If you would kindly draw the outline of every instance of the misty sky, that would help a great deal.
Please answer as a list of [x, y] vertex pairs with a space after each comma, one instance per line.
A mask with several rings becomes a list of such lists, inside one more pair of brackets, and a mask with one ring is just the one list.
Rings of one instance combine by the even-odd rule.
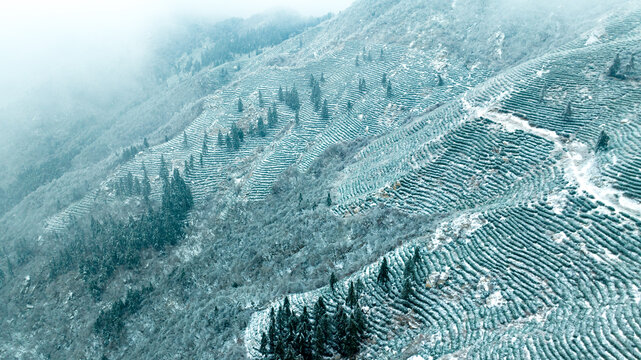
[[133, 68], [142, 62], [146, 53], [148, 40], [155, 31], [178, 19], [188, 17], [203, 17], [213, 19], [221, 19], [233, 16], [247, 17], [258, 13], [275, 9], [290, 9], [305, 15], [322, 15], [328, 12], [338, 12], [346, 8], [354, 0], [324, 0], [320, 1], [276, 0], [91, 0], [0, 0], [0, 107], [16, 99], [28, 89], [45, 81], [57, 83], [68, 77], [90, 79], [106, 72], [122, 73], [122, 69]]

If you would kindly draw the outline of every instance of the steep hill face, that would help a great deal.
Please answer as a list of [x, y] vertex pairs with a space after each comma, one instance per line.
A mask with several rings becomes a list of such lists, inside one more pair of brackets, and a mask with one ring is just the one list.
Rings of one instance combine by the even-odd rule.
[[[38, 273], [38, 280], [13, 281], [2, 288], [2, 295], [13, 300], [1, 310], [12, 331], [0, 352], [15, 357], [96, 358], [259, 358], [306, 352], [282, 334], [278, 351], [273, 340], [260, 344], [273, 329], [270, 311], [282, 305], [284, 295], [298, 325], [303, 312], [312, 314], [308, 331], [294, 331], [316, 340], [318, 298], [326, 304], [325, 318], [339, 325], [342, 313], [359, 322], [357, 357], [375, 359], [470, 358], [639, 358], [640, 187], [638, 121], [641, 71], [633, 61], [641, 36], [641, 8], [634, 4], [594, 5], [588, 10], [567, 5], [554, 8], [489, 1], [360, 1], [340, 14], [258, 55], [203, 69], [167, 92], [169, 97], [184, 88], [216, 89], [186, 105], [172, 121], [188, 124], [176, 137], [134, 153], [86, 196], [45, 221], [41, 242], [46, 249], [64, 248], [65, 236], [78, 220], [91, 215], [121, 211], [134, 215], [142, 208], [140, 196], [123, 196], [118, 189], [128, 174], [142, 180], [144, 170], [155, 176], [163, 160], [182, 172], [193, 192], [195, 203], [184, 240], [164, 254], [149, 254], [140, 268], [118, 268], [97, 300], [86, 292], [75, 269], [58, 278], [48, 278], [45, 259], [20, 270], [19, 276]], [[117, 341], [92, 330], [98, 316], [131, 289], [141, 289], [135, 310], [126, 311]], [[339, 333], [336, 325], [323, 343], [325, 356], [350, 353]], [[152, 176], [152, 199], [161, 199], [161, 178]], [[328, 284], [332, 272], [338, 277]]]

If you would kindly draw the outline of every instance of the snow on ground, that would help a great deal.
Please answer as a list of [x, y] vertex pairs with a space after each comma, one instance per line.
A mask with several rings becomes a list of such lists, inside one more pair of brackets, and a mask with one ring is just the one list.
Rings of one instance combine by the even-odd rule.
[[595, 164], [595, 158], [591, 148], [586, 144], [579, 141], [564, 142], [558, 134], [551, 130], [533, 127], [524, 119], [511, 114], [501, 113], [484, 109], [479, 109], [482, 116], [503, 126], [506, 131], [511, 132], [519, 130], [541, 137], [553, 143], [556, 151], [563, 152], [559, 165], [564, 171], [566, 178], [570, 183], [575, 184], [580, 192], [582, 191], [593, 196], [595, 200], [600, 201], [604, 204], [620, 212], [625, 212], [638, 218], [641, 217], [641, 204], [625, 196], [623, 192], [608, 186], [598, 186], [592, 181], [593, 177], [598, 176], [598, 168]]
[[496, 291], [487, 297], [486, 302], [486, 306], [490, 308], [504, 305], [506, 302], [502, 295], [501, 291], [499, 290]]
[[407, 359], [408, 360], [426, 360], [425, 358], [419, 355], [414, 355]]

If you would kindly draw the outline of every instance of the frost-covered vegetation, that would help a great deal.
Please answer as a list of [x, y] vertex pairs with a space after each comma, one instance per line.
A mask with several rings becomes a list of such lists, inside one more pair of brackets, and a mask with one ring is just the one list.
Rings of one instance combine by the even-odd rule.
[[[0, 255], [0, 299], [0, 318], [11, 331], [0, 333], [0, 355], [21, 358], [385, 359], [448, 358], [640, 358], [639, 296], [641, 200], [639, 148], [639, 68], [635, 62], [641, 26], [641, 8], [635, 3], [550, 4], [494, 0], [422, 1], [359, 1], [336, 17], [247, 30], [239, 19], [223, 23], [211, 31], [222, 41], [206, 41], [207, 34], [191, 34], [186, 49], [166, 57], [164, 83], [169, 87], [123, 114], [133, 129], [119, 128], [131, 138], [98, 169], [78, 170], [83, 149], [58, 171], [43, 176], [36, 164], [14, 179], [25, 179], [2, 221], [11, 240]], [[84, 176], [95, 180], [76, 196], [47, 211], [28, 202], [59, 190], [66, 196]], [[146, 113], [159, 103], [165, 125], [148, 132], [132, 115]], [[17, 230], [34, 219], [42, 220], [33, 229]]]

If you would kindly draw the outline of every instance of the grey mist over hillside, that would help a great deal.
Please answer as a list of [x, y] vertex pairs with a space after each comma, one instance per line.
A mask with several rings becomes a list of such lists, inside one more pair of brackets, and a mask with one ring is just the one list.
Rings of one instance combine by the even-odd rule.
[[[67, 0], [58, 8], [32, 1], [4, 18], [1, 40], [14, 50], [0, 62], [4, 95], [0, 107], [0, 352], [2, 359], [542, 359], [635, 359], [641, 357], [641, 262], [640, 64], [641, 5], [633, 1], [386, 0], [310, 2], [141, 2], [132, 6], [121, 0], [92, 6]], [[20, 22], [32, 9], [40, 28]], [[19, 49], [32, 51], [33, 57], [22, 63]]]

